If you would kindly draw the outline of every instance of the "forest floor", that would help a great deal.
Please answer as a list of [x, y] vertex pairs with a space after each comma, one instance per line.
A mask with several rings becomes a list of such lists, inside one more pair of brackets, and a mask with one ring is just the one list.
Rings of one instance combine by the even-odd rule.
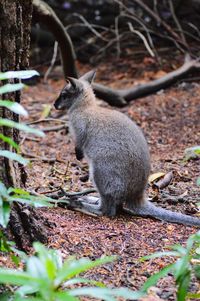
[[[196, 232], [195, 228], [163, 222], [147, 218], [139, 218], [127, 215], [121, 215], [113, 219], [105, 217], [95, 217], [60, 207], [39, 209], [39, 213], [51, 222], [52, 228], [48, 230], [49, 234], [49, 247], [59, 249], [65, 257], [72, 255], [79, 257], [87, 256], [91, 258], [95, 258], [105, 255], [118, 255], [118, 260], [113, 263], [88, 272], [85, 275], [97, 281], [102, 281], [109, 286], [119, 287], [124, 286], [135, 290], [139, 289], [148, 277], [170, 262], [173, 258], [165, 258], [139, 262], [140, 257], [156, 252], [166, 250], [173, 244], [184, 244], [189, 235]], [[200, 144], [200, 83], [183, 81], [172, 87], [153, 95], [130, 102], [125, 108], [118, 109], [136, 121], [144, 132], [150, 148], [152, 165], [151, 173], [173, 171], [173, 178], [169, 186], [158, 193], [156, 200], [158, 205], [176, 211], [198, 216], [196, 205], [200, 198], [200, 192], [196, 182], [200, 172], [200, 160], [183, 161], [184, 150], [189, 147]], [[25, 136], [21, 145], [23, 153], [35, 157], [31, 165], [27, 169], [28, 178], [27, 189], [41, 193], [53, 191], [60, 188], [71, 191], [80, 191], [93, 186], [85, 180], [88, 169], [86, 161], [78, 162], [75, 157], [74, 145], [65, 128], [61, 130], [46, 132], [46, 137], [42, 139]], [[170, 65], [168, 58], [160, 68], [151, 60], [145, 59], [137, 64], [129, 59], [123, 59], [99, 64], [96, 81], [110, 86], [114, 88], [126, 87], [148, 81], [159, 77], [180, 65], [180, 61], [174, 59]], [[46, 84], [42, 80], [35, 86], [30, 87], [23, 92], [22, 103], [30, 114], [29, 122], [43, 118], [50, 105], [52, 105], [64, 85], [61, 74], [57, 74], [54, 70], [53, 75]], [[151, 294], [166, 300], [174, 300], [176, 289], [171, 274], [158, 282], [157, 288], [152, 289]], [[42, 128], [63, 124], [58, 121], [47, 121], [33, 125]], [[174, 197], [181, 196], [179, 201], [164, 201], [162, 196], [165, 192]], [[67, 119], [67, 115], [62, 116], [52, 107], [49, 117]], [[80, 73], [90, 70], [90, 66], [80, 66]], [[53, 162], [42, 162], [41, 157], [49, 158]], [[149, 187], [149, 195], [156, 194]], [[193, 288], [198, 285], [194, 281]], [[101, 101], [100, 105], [107, 105]]]

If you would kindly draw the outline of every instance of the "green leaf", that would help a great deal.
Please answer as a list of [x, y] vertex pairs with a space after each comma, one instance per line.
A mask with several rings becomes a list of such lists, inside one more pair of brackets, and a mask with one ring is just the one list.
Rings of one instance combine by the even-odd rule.
[[24, 79], [28, 79], [34, 76], [39, 76], [39, 73], [37, 71], [33, 70], [22, 70], [20, 71], [11, 71], [0, 73], [0, 80], [4, 80], [13, 78]]
[[[39, 258], [42, 263], [46, 268], [48, 275], [50, 279], [54, 279], [56, 276], [57, 270], [61, 269], [63, 265], [62, 261], [62, 257], [60, 252], [59, 251], [59, 250], [48, 249], [48, 251], [45, 247], [45, 246], [38, 242], [36, 242], [32, 244]], [[53, 269], [53, 275], [51, 270], [49, 272], [49, 268], [50, 270], [51, 268], [51, 264], [48, 263], [50, 260], [53, 264], [52, 271]]]
[[17, 285], [18, 286], [23, 285], [27, 285], [28, 283], [32, 284], [31, 283], [38, 280], [33, 277], [25, 272], [18, 271], [14, 269], [8, 269], [0, 268], [0, 283], [5, 284]]
[[27, 297], [23, 298], [20, 296], [16, 296], [10, 300], [7, 301], [44, 301], [44, 299], [43, 298], [35, 297]]
[[57, 268], [56, 270], [56, 265], [54, 261], [48, 258], [47, 257], [45, 264], [46, 271], [49, 279], [52, 280], [54, 280], [56, 276]]
[[13, 152], [5, 150], [0, 150], [0, 156], [2, 156], [8, 158], [8, 159], [16, 161], [20, 163], [25, 166], [25, 164], [26, 166], [29, 162], [30, 161], [17, 154]]
[[194, 265], [194, 271], [196, 278], [200, 280], [200, 265], [196, 265], [195, 267]]
[[198, 177], [196, 182], [197, 186], [200, 186], [200, 177]]
[[0, 88], [0, 94], [10, 93], [16, 91], [21, 90], [25, 85], [21, 83], [16, 83], [18, 84], [7, 84], [1, 87]]
[[191, 275], [190, 271], [186, 271], [188, 272], [181, 275], [181, 279], [178, 280], [180, 281], [177, 281], [178, 288], [177, 293], [177, 301], [185, 301], [186, 299], [186, 297], [188, 289], [190, 283]]
[[55, 200], [48, 198], [44, 196], [39, 196], [25, 195], [21, 195], [15, 194], [11, 196], [9, 196], [9, 201], [15, 201], [20, 202], [24, 204], [31, 205], [37, 208], [38, 207], [53, 207], [54, 205], [50, 203]]
[[199, 146], [195, 146], [188, 148], [186, 148], [184, 152], [184, 158], [187, 162], [189, 160], [198, 158], [200, 155], [200, 146], [198, 145]]
[[200, 299], [200, 293], [188, 293], [187, 295], [187, 299], [193, 299], [197, 300]]
[[8, 197], [8, 192], [6, 186], [5, 187], [4, 183], [0, 182], [0, 195], [1, 195], [6, 198]]
[[171, 248], [179, 253], [179, 256], [185, 256], [187, 253], [187, 249], [178, 244], [174, 245], [171, 247]]
[[70, 290], [69, 293], [72, 296], [88, 296], [93, 298], [98, 299], [109, 301], [112, 301], [117, 300], [112, 296], [111, 291], [111, 289], [107, 288], [103, 288], [89, 287], [85, 287], [83, 288], [79, 288]]
[[79, 301], [79, 299], [73, 296], [72, 296], [67, 292], [56, 292], [53, 294], [54, 300], [59, 301]]
[[19, 257], [15, 255], [10, 255], [12, 262], [17, 266], [19, 266], [19, 264], [21, 261]]
[[72, 285], [83, 283], [85, 283], [93, 285], [100, 287], [105, 287], [105, 285], [101, 282], [97, 281], [84, 278], [74, 278], [72, 279], [71, 279], [65, 282], [64, 285], [66, 287]]
[[137, 300], [143, 296], [144, 296], [144, 293], [140, 291], [133, 291], [127, 288], [123, 288], [124, 287], [120, 288], [116, 288], [111, 290], [111, 294], [112, 294], [117, 297], [120, 297], [132, 300]]
[[174, 264], [174, 276], [177, 281], [180, 276], [181, 278], [181, 275], [186, 274], [189, 269], [189, 260], [190, 260], [188, 255], [186, 255], [182, 257], [177, 260]]
[[12, 298], [13, 294], [11, 292], [7, 292], [5, 293], [1, 293], [0, 296], [0, 300], [3, 301], [9, 301], [14, 300]]
[[18, 296], [24, 297], [29, 294], [32, 294], [38, 292], [39, 288], [37, 283], [32, 283], [29, 285], [24, 285], [17, 289], [16, 293], [14, 293]]
[[[83, 287], [85, 288], [79, 288], [70, 290], [69, 293], [70, 295], [75, 296], [87, 296], [100, 299], [107, 300], [112, 300], [109, 298], [116, 297], [120, 297], [132, 300], [137, 300], [143, 296], [144, 296], [144, 293], [142, 292], [134, 292], [128, 289], [124, 288], [117, 289], [105, 288], [87, 287]], [[111, 299], [114, 300], [116, 299]]]
[[17, 188], [9, 187], [7, 191], [9, 195], [10, 194], [13, 193], [21, 195], [25, 195], [29, 196], [30, 194], [30, 193], [20, 188]]
[[19, 130], [20, 130], [30, 133], [34, 134], [41, 137], [43, 137], [46, 135], [41, 131], [39, 130], [26, 125], [26, 124], [14, 122], [14, 121], [7, 119], [0, 119], [0, 125], [9, 127], [16, 128]]
[[112, 262], [113, 261], [117, 258], [113, 256], [107, 256], [109, 257], [104, 257], [96, 260], [94, 261], [89, 260], [91, 259], [86, 258], [82, 258], [78, 260], [66, 261], [64, 263], [62, 269], [58, 272], [56, 282], [56, 286], [61, 284], [62, 282], [75, 276], [90, 269], [98, 266], [101, 265]]
[[141, 258], [140, 257], [140, 261], [142, 261], [142, 262], [146, 260], [158, 258], [165, 256], [179, 256], [181, 255], [177, 252], [173, 251], [166, 251], [164, 252], [158, 252], [145, 256]]
[[41, 117], [39, 118], [43, 119], [47, 118], [49, 116], [52, 106], [53, 105], [48, 104], [46, 105], [45, 105], [43, 110], [41, 114]]
[[167, 275], [170, 271], [171, 272], [174, 267], [174, 264], [169, 264], [171, 265], [168, 265], [162, 269], [157, 273], [154, 274], [149, 278], [148, 279], [144, 284], [141, 289], [141, 291], [147, 291], [148, 288], [154, 286], [158, 281], [160, 279]]
[[41, 262], [36, 256], [31, 256], [27, 261], [27, 263], [26, 270], [28, 274], [34, 276], [36, 278], [42, 278], [47, 280], [48, 279], [46, 270], [44, 266]]
[[19, 145], [14, 141], [10, 138], [6, 136], [1, 133], [0, 134], [0, 139], [7, 143], [13, 147], [18, 151], [19, 151]]
[[9, 221], [10, 213], [11, 210], [10, 205], [8, 202], [3, 201], [3, 203], [1, 207], [0, 208], [0, 225], [5, 228], [6, 228], [7, 225]]
[[11, 101], [7, 100], [0, 100], [0, 105], [1, 107], [5, 107], [12, 111], [13, 112], [17, 114], [21, 115], [25, 117], [28, 117], [28, 113], [24, 108], [23, 106], [16, 102]]

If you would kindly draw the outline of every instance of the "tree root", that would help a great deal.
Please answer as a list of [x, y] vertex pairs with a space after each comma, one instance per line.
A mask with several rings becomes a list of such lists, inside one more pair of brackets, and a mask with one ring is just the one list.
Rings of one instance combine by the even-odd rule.
[[18, 248], [25, 251], [29, 251], [33, 241], [39, 241], [43, 243], [48, 243], [48, 233], [46, 227], [51, 225], [45, 219], [40, 216], [38, 218], [38, 214], [34, 208], [22, 205], [18, 203], [14, 203], [11, 213], [9, 225], [8, 229], [12, 236], [12, 239], [15, 241]]

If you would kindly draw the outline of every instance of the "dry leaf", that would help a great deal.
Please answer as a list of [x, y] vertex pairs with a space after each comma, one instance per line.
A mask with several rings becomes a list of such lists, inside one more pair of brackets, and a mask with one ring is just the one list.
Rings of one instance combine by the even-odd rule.
[[154, 173], [149, 176], [148, 181], [150, 184], [159, 179], [165, 176], [165, 173], [163, 172], [156, 172], [158, 173]]

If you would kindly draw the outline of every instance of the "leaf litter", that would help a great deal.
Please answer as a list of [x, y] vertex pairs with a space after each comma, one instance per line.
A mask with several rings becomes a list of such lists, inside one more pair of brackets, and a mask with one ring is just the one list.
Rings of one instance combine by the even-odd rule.
[[[86, 276], [98, 281], [103, 281], [106, 285], [118, 287], [124, 286], [135, 290], [139, 289], [149, 276], [171, 262], [172, 258], [159, 258], [141, 263], [138, 258], [154, 252], [165, 250], [171, 245], [179, 243], [184, 244], [189, 235], [196, 232], [195, 228], [161, 222], [153, 219], [132, 217], [128, 215], [122, 215], [112, 219], [105, 217], [94, 217], [60, 207], [39, 209], [39, 213], [49, 220], [53, 224], [49, 232], [49, 247], [60, 249], [64, 257], [71, 256], [96, 258], [104, 255], [118, 255], [118, 260], [111, 264], [100, 267], [86, 273]], [[183, 160], [185, 149], [199, 144], [200, 138], [199, 106], [200, 90], [200, 83], [186, 83], [187, 87], [180, 84], [161, 92], [132, 102], [120, 110], [135, 120], [144, 132], [150, 147], [152, 166], [151, 174], [160, 173], [164, 175], [173, 170], [173, 177], [168, 186], [156, 194], [156, 201], [159, 206], [192, 215], [198, 213], [196, 204], [199, 200], [199, 188], [196, 183], [200, 172], [199, 159], [185, 162]], [[27, 189], [41, 193], [58, 190], [60, 186], [67, 191], [80, 191], [92, 187], [91, 183], [87, 181], [88, 173], [88, 167], [86, 161], [78, 162], [75, 157], [74, 145], [66, 129], [55, 131], [49, 131], [44, 138], [35, 140], [27, 135], [23, 137], [22, 151], [37, 156], [30, 166], [26, 168], [28, 176]], [[125, 60], [111, 64], [102, 63], [98, 68], [97, 81], [115, 88], [129, 86], [155, 78], [170, 70], [156, 70], [155, 66], [146, 71], [144, 65], [138, 67]], [[53, 104], [64, 84], [63, 80], [49, 79], [47, 85], [42, 82], [25, 90], [22, 96], [22, 103], [30, 115], [31, 121], [39, 120], [47, 107], [52, 106], [49, 117], [67, 121], [67, 115], [62, 115], [53, 108]], [[175, 300], [175, 294], [176, 290], [172, 276], [170, 275], [159, 281], [157, 288], [153, 287], [148, 300]], [[173, 196], [184, 195], [184, 201], [173, 203], [163, 201], [162, 192]], [[58, 125], [56, 120], [37, 124], [41, 128]], [[38, 157], [56, 158], [51, 162], [42, 162]], [[80, 66], [82, 72], [92, 69], [88, 66]], [[0, 265], [5, 264], [5, 258], [1, 258]], [[152, 187], [149, 187], [149, 194], [152, 194]], [[102, 105], [108, 105], [100, 101]]]

